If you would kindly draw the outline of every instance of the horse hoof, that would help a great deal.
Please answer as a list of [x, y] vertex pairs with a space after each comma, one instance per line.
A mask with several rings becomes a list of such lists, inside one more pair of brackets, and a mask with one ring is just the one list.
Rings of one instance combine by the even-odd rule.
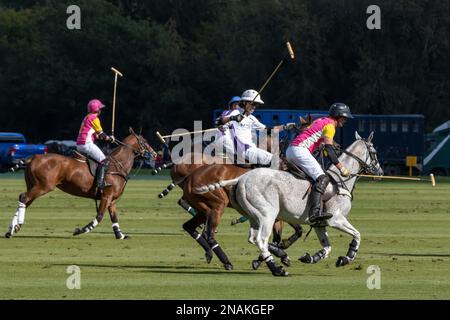
[[208, 265], [211, 261], [213, 257], [212, 251], [209, 251], [205, 252], [206, 263], [207, 261]]
[[131, 238], [131, 236], [127, 235], [125, 235], [123, 239], [126, 240], [132, 239]]
[[232, 219], [231, 224], [231, 226], [233, 226], [239, 223], [239, 220], [235, 218], [236, 219]]
[[308, 264], [313, 263], [313, 260], [309, 253], [306, 253], [301, 257], [299, 259], [302, 263], [306, 263]]
[[7, 231], [9, 232], [5, 233], [5, 238], [9, 238], [8, 239], [12, 238], [12, 236], [11, 232]]
[[83, 233], [81, 229], [80, 228], [76, 228], [73, 233], [73, 236], [75, 236], [79, 235]]
[[337, 260], [336, 263], [336, 267], [339, 267], [344, 266], [348, 264], [349, 264], [350, 261], [349, 261], [348, 257], [344, 256], [340, 256]]
[[278, 266], [276, 270], [271, 273], [275, 276], [288, 276], [289, 274], [290, 273], [286, 272], [282, 266]]
[[253, 260], [252, 262], [252, 266], [253, 270], [257, 270], [260, 266], [261, 265], [261, 261], [257, 260]]
[[288, 267], [291, 266], [291, 261], [289, 257], [290, 256], [286, 256], [281, 258], [281, 263]]
[[230, 263], [226, 263], [228, 264], [224, 264], [224, 268], [228, 271], [232, 271], [233, 269], [233, 265]]

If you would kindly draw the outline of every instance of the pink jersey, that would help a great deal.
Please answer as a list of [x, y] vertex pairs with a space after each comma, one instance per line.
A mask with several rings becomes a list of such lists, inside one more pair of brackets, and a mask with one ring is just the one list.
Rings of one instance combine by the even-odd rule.
[[80, 128], [77, 140], [77, 145], [84, 145], [88, 143], [93, 143], [95, 139], [95, 137], [94, 133], [98, 133], [102, 132], [102, 128], [100, 122], [96, 113], [89, 113], [83, 120]]
[[291, 143], [292, 146], [301, 146], [306, 148], [312, 153], [318, 148], [323, 141], [324, 135], [333, 139], [335, 134], [335, 127], [334, 120], [328, 117], [324, 117], [316, 120], [304, 131], [298, 135]]

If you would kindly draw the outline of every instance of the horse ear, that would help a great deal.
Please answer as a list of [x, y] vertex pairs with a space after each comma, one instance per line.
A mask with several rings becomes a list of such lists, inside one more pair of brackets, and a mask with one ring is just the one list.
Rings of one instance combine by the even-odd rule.
[[361, 140], [362, 139], [358, 132], [356, 130], [355, 133], [355, 139], [357, 140]]
[[129, 127], [129, 133], [131, 134], [135, 134], [135, 133], [132, 127]]
[[374, 135], [374, 132], [372, 131], [369, 136], [367, 140], [367, 142], [371, 143], [372, 140]]
[[300, 115], [299, 119], [300, 117], [299, 121], [300, 119], [300, 124], [305, 124], [306, 122], [306, 120], [302, 117]]

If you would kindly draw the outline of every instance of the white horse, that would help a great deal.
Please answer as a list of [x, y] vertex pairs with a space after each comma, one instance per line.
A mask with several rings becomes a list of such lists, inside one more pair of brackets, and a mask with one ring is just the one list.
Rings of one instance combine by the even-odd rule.
[[[253, 260], [253, 266], [258, 265], [258, 261], [265, 261], [274, 276], [287, 276], [288, 274], [282, 267], [276, 265], [268, 249], [268, 242], [275, 219], [280, 219], [293, 224], [308, 224], [308, 214], [310, 205], [306, 196], [309, 192], [310, 181], [297, 179], [291, 173], [265, 168], [261, 168], [252, 170], [236, 179], [221, 181], [217, 183], [197, 188], [197, 193], [205, 193], [221, 187], [233, 186], [231, 196], [234, 208], [249, 218], [250, 223], [249, 242], [258, 246], [261, 252], [258, 260]], [[354, 260], [361, 241], [360, 232], [346, 219], [351, 209], [352, 193], [358, 174], [362, 172], [381, 176], [383, 172], [378, 161], [375, 150], [372, 143], [373, 131], [366, 141], [356, 132], [356, 141], [339, 155], [339, 161], [350, 170], [350, 176], [345, 178], [340, 175], [340, 171], [333, 165], [326, 172], [334, 181], [328, 185], [323, 197], [324, 206], [323, 210], [334, 215], [329, 219], [313, 226], [322, 246], [321, 250], [311, 256], [307, 253], [299, 259], [305, 263], [316, 263], [327, 257], [331, 251], [331, 247], [326, 230], [327, 225], [348, 234], [353, 237], [346, 256], [340, 256], [336, 263], [337, 267], [345, 265]]]

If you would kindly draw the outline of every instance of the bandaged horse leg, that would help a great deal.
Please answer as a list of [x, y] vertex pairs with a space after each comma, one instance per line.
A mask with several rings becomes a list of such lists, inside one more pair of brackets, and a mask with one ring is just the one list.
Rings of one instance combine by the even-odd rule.
[[330, 221], [330, 226], [337, 229], [342, 231], [352, 236], [353, 238], [349, 246], [346, 256], [339, 256], [336, 262], [336, 267], [347, 265], [355, 259], [357, 252], [359, 248], [361, 239], [359, 231], [352, 226], [344, 216], [342, 216], [334, 221]]
[[178, 206], [179, 205], [190, 214], [193, 216], [197, 215], [197, 211], [192, 207], [191, 207], [187, 201], [182, 198], [180, 198], [178, 202]]
[[113, 202], [108, 209], [109, 211], [110, 217], [112, 224], [113, 231], [115, 235], [116, 239], [122, 240], [123, 239], [127, 239], [131, 238], [127, 235], [123, 234], [121, 230], [118, 222], [118, 218], [117, 213], [115, 201], [113, 201]]
[[280, 247], [282, 233], [284, 222], [280, 220], [276, 220], [273, 226], [273, 233], [272, 242], [268, 244], [268, 248], [271, 253], [277, 257], [280, 258], [282, 263], [287, 266], [290, 266], [290, 259], [287, 253]]
[[282, 266], [277, 266], [268, 248], [268, 242], [272, 229], [273, 225], [275, 221], [271, 219], [266, 219], [268, 220], [261, 224], [259, 230], [258, 234], [256, 238], [256, 243], [259, 248], [261, 252], [260, 256], [259, 256], [258, 260], [263, 259], [274, 276], [287, 276], [288, 274]]
[[232, 219], [231, 224], [232, 226], [240, 223], [245, 223], [243, 222], [248, 221], [248, 218], [244, 216], [240, 216], [242, 217]]
[[302, 236], [303, 230], [301, 226], [302, 225], [297, 225], [289, 224], [295, 231], [295, 233], [290, 236], [286, 239], [281, 240], [281, 241], [278, 246], [282, 249], [284, 249], [284, 250], [288, 248]]
[[314, 227], [314, 229], [322, 246], [322, 249], [317, 252], [312, 256], [311, 257], [309, 253], [306, 253], [301, 257], [299, 259], [301, 262], [306, 263], [316, 263], [328, 257], [328, 256], [331, 251], [331, 245], [329, 241], [328, 234], [325, 227]]
[[105, 210], [110, 204], [112, 200], [110, 196], [103, 196], [100, 202], [100, 203], [96, 217], [90, 222], [88, 224], [81, 228], [76, 228], [73, 233], [74, 236], [91, 232], [103, 219]]
[[15, 232], [16, 233], [19, 232], [21, 227], [24, 222], [25, 217], [26, 205], [23, 203], [19, 201], [18, 203], [18, 207], [15, 214], [14, 215], [11, 224], [10, 224], [8, 232], [7, 231], [8, 238], [13, 236]]
[[219, 212], [223, 212], [224, 208], [222, 207], [217, 207], [209, 212], [207, 216], [207, 221], [205, 226], [204, 235], [209, 245], [213, 251], [219, 259], [223, 264], [225, 269], [229, 271], [233, 269], [233, 266], [229, 260], [229, 259], [218, 243], [215, 239], [214, 234], [220, 221], [219, 222], [220, 216]]
[[9, 226], [8, 230], [5, 235], [6, 238], [10, 238], [21, 229], [25, 219], [26, 208], [30, 206], [35, 199], [53, 190], [49, 186], [44, 186], [36, 185], [26, 192], [20, 194], [19, 199], [18, 205], [17, 209]]
[[196, 231], [196, 229], [200, 224], [204, 223], [205, 217], [203, 213], [201, 213], [194, 216], [194, 217], [183, 224], [183, 229], [191, 235], [191, 237], [195, 239], [198, 243], [204, 250], [205, 252], [205, 256], [207, 263], [210, 263], [212, 259], [213, 255], [212, 254], [212, 250], [204, 236]]

